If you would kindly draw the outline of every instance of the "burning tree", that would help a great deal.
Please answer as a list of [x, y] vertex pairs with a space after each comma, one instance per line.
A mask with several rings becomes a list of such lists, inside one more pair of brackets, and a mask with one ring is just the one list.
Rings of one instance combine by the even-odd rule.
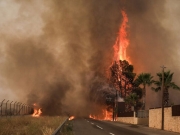
[[131, 65], [127, 62], [129, 61], [123, 60], [118, 60], [120, 61], [115, 61], [110, 68], [110, 73], [111, 71], [110, 78], [110, 84], [114, 86], [115, 88], [119, 93], [122, 98], [124, 98], [130, 94], [132, 92], [133, 82], [134, 79], [136, 74], [134, 73], [133, 72], [133, 65]]
[[[129, 61], [123, 60], [118, 60], [120, 61], [115, 61], [110, 68], [110, 77], [109, 79], [110, 85], [114, 87], [115, 88], [117, 93], [116, 96], [119, 95], [120, 95], [120, 97], [125, 99], [128, 96], [132, 93], [134, 87], [133, 82], [136, 75], [137, 74], [133, 73], [133, 65], [131, 65], [127, 62]], [[131, 110], [131, 103], [130, 105], [127, 101], [126, 106], [126, 110], [124, 111], [128, 111]]]

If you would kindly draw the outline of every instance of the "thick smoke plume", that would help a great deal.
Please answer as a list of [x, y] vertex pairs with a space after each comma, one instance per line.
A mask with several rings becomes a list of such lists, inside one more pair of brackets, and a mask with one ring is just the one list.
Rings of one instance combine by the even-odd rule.
[[[89, 114], [89, 110], [85, 109], [90, 106], [94, 107], [88, 103], [89, 99], [89, 89], [90, 83], [94, 76], [104, 74], [111, 61], [111, 56], [113, 52], [112, 45], [114, 41], [120, 20], [120, 8], [117, 4], [117, 2], [105, 1], [88, 1], [83, 0], [69, 1], [71, 0], [64, 1], [54, 0], [50, 2], [32, 0], [27, 2], [19, 0], [15, 1], [0, 2], [1, 9], [5, 14], [0, 17], [4, 20], [1, 25], [2, 30], [0, 34], [1, 36], [1, 63], [0, 67], [1, 71], [1, 91], [5, 91], [5, 97], [26, 102], [30, 104], [35, 103], [39, 104], [43, 109], [43, 113], [49, 115], [65, 113], [69, 113], [79, 115]], [[113, 6], [107, 10], [104, 10], [109, 7], [109, 3]], [[114, 17], [111, 15], [117, 15]]]
[[0, 1], [0, 40], [0, 83], [1, 99], [5, 98], [17, 100], [22, 102], [26, 102], [30, 104], [35, 103], [39, 104], [43, 109], [43, 113], [50, 115], [68, 113], [78, 115], [85, 115], [90, 113], [93, 109], [98, 111], [96, 106], [89, 102], [91, 94], [90, 89], [91, 83], [100, 76], [104, 77], [107, 69], [108, 69], [113, 57], [113, 47], [122, 18], [120, 10], [125, 9], [129, 18], [129, 31], [130, 45], [127, 52], [137, 72], [152, 72], [153, 74], [160, 71], [159, 65], [164, 64], [177, 75], [180, 74], [177, 70], [179, 66], [177, 58], [178, 56], [177, 48], [178, 38], [169, 24], [168, 17], [170, 17], [167, 5], [172, 6], [165, 1], [159, 0], [154, 1], [148, 0], [144, 1], [142, 0], [130, 1], [120, 0], [93, 0], [89, 1], [83, 0], [53, 0], [49, 1], [41, 0], [38, 1], [34, 0], [27, 1], [19, 0], [9, 0], [5, 1]]

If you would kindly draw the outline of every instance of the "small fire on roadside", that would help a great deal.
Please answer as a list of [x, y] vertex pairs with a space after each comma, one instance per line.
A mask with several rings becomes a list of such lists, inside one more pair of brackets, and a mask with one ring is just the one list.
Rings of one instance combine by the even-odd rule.
[[68, 118], [70, 119], [68, 120], [72, 120], [76, 117], [72, 116]]
[[102, 114], [104, 115], [94, 115], [90, 114], [89, 117], [90, 118], [100, 120], [108, 120], [112, 121], [112, 112], [110, 112], [106, 110], [102, 110]]
[[41, 107], [40, 109], [34, 109], [34, 113], [31, 115], [34, 117], [39, 117], [42, 113]]

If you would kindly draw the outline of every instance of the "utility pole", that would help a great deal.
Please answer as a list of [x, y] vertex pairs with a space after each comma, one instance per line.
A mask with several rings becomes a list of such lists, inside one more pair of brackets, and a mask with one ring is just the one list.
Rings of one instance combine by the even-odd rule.
[[164, 70], [166, 67], [165, 66], [161, 66], [162, 70], [162, 84], [161, 88], [162, 94], [162, 122], [161, 129], [164, 130]]
[[117, 91], [116, 89], [115, 101], [114, 114], [114, 121], [118, 120], [117, 119]]

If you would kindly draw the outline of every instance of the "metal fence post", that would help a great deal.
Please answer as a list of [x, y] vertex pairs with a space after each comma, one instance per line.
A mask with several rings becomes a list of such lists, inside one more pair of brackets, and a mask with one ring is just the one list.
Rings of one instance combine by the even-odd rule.
[[26, 116], [28, 113], [27, 114], [28, 110], [27, 112], [28, 107], [27, 109], [28, 105], [26, 103], [25, 112]]
[[3, 107], [2, 109], [3, 105], [3, 102], [6, 100], [4, 99], [1, 103], [1, 107], [0, 105], [1, 109], [1, 115], [2, 117], [2, 113]]
[[7, 104], [9, 101], [9, 99], [6, 103], [5, 115], [7, 116]]
[[19, 106], [19, 114], [20, 116], [21, 107], [22, 103], [20, 103]]
[[23, 108], [22, 109], [23, 111], [23, 115], [25, 115], [25, 104], [23, 104]]
[[11, 109], [11, 105], [13, 102], [13, 100], [10, 104], [10, 115], [12, 115]]
[[13, 115], [15, 115], [15, 111], [16, 107], [15, 109], [16, 106], [17, 100], [14, 104]]
[[23, 115], [25, 115], [25, 103], [23, 106]]
[[18, 113], [19, 103], [21, 102], [17, 102], [16, 107], [16, 116]]

